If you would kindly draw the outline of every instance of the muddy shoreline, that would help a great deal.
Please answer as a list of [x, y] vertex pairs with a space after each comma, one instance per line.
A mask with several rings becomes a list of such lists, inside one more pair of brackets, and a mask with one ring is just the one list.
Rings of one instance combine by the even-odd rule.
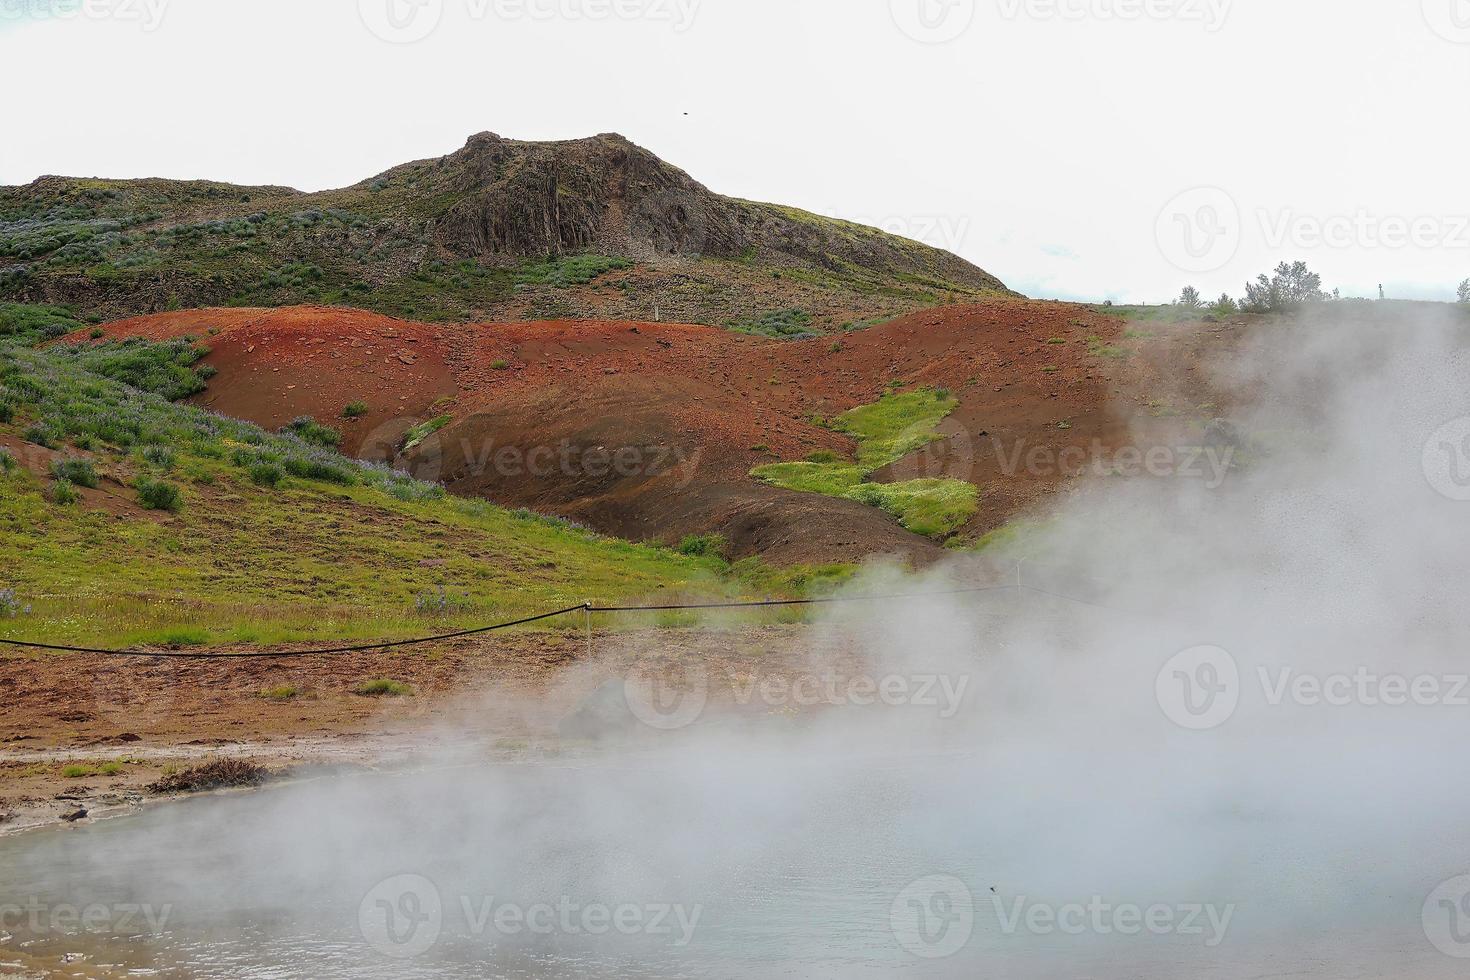
[[[717, 674], [813, 664], [813, 627], [787, 625], [731, 628], [670, 628], [595, 635], [591, 646], [582, 634], [533, 633], [458, 641], [412, 651], [289, 660], [186, 661], [155, 659], [104, 661], [79, 655], [0, 656], [0, 686], [8, 705], [0, 725], [0, 836], [126, 814], [178, 795], [149, 791], [150, 783], [220, 758], [241, 760], [265, 767], [271, 782], [375, 771], [399, 772], [446, 758], [500, 759], [577, 752], [594, 733], [567, 722], [595, 701], [603, 711], [632, 671], [645, 668], [651, 657], [696, 664]], [[821, 662], [853, 668], [849, 644], [823, 631]], [[392, 680], [403, 692], [376, 696], [359, 693], [365, 681]], [[616, 715], [627, 710], [613, 698], [614, 722], [638, 725]]]

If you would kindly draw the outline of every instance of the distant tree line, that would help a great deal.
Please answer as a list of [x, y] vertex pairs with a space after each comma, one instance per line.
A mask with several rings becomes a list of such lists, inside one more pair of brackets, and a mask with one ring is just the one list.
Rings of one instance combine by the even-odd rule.
[[[1212, 304], [1207, 304], [1195, 287], [1186, 285], [1174, 305], [1184, 311], [1205, 310], [1220, 317], [1238, 312], [1255, 313], [1279, 312], [1295, 309], [1307, 304], [1339, 299], [1341, 294], [1335, 289], [1330, 294], [1323, 291], [1320, 275], [1310, 270], [1304, 262], [1280, 263], [1271, 275], [1260, 274], [1254, 282], [1247, 282], [1245, 297], [1238, 301], [1226, 293]], [[1470, 279], [1466, 279], [1458, 287], [1458, 302], [1470, 304]]]

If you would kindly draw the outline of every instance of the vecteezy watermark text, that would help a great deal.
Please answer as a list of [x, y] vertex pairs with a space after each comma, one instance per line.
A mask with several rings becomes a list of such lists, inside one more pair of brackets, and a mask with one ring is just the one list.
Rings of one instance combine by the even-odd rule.
[[1228, 445], [1168, 445], [1107, 447], [1101, 440], [1094, 439], [1088, 446], [1072, 446], [1061, 448], [1040, 444], [1032, 445], [1022, 438], [1008, 448], [1000, 438], [992, 437], [1001, 471], [1008, 477], [1023, 473], [1033, 476], [1056, 476], [1075, 478], [1086, 475], [1194, 479], [1202, 481], [1209, 490], [1217, 489], [1224, 483], [1236, 455], [1236, 447]]
[[1234, 656], [1218, 646], [1196, 646], [1171, 657], [1155, 677], [1155, 692], [1159, 705], [1168, 718], [1185, 729], [1206, 730], [1220, 727], [1233, 717], [1253, 681], [1260, 706], [1273, 709], [1289, 705], [1306, 708], [1407, 708], [1470, 708], [1470, 674], [1384, 673], [1366, 666], [1326, 673], [1305, 672], [1288, 665], [1259, 665], [1253, 672], [1242, 672]]
[[1135, 903], [1106, 901], [1102, 896], [1093, 896], [1085, 902], [1057, 904], [1034, 902], [1023, 896], [1008, 900], [992, 894], [991, 901], [1002, 933], [1008, 936], [1023, 932], [1033, 935], [1166, 936], [1199, 937], [1206, 948], [1215, 948], [1223, 942], [1236, 909], [1234, 903], [1221, 906], [1201, 903], [1168, 904], [1158, 903], [1143, 906]]
[[446, 904], [435, 882], [421, 875], [405, 874], [379, 881], [363, 898], [358, 909], [359, 930], [365, 941], [380, 954], [395, 959], [410, 959], [426, 954], [449, 929], [461, 937], [492, 944], [498, 940], [522, 936], [643, 936], [665, 941], [676, 948], [690, 945], [703, 913], [703, 906], [659, 902], [637, 903], [584, 902], [565, 895], [543, 901], [519, 902], [484, 894], [462, 894]]
[[145, 33], [155, 31], [161, 25], [171, 0], [69, 0], [59, 3], [54, 0], [0, 0], [0, 21], [35, 20], [111, 20], [137, 23]]
[[1042, 20], [1135, 22], [1143, 20], [1184, 22], [1202, 24], [1207, 32], [1213, 33], [1224, 27], [1234, 0], [995, 0], [1002, 17], [1007, 20], [1026, 19]]
[[173, 911], [173, 904], [166, 904], [158, 907], [145, 903], [94, 903], [83, 905], [44, 902], [32, 896], [23, 903], [0, 902], [0, 932], [13, 930], [35, 935], [49, 934], [70, 935], [81, 933], [130, 935], [144, 932], [157, 936], [163, 932]]
[[[536, 23], [586, 21], [590, 22], [637, 21], [667, 24], [678, 34], [692, 28], [702, 0], [455, 0], [461, 3], [469, 19], [475, 22], [492, 21], [503, 23], [526, 21]], [[376, 36], [391, 43], [407, 44], [425, 39], [437, 30], [444, 18], [446, 0], [359, 0], [359, 11], [363, 24]]]
[[799, 708], [888, 706], [916, 708], [934, 712], [942, 721], [951, 719], [962, 709], [971, 679], [967, 675], [893, 673], [881, 675], [845, 672], [711, 671], [698, 662], [687, 663], [671, 658], [650, 658], [633, 665], [624, 678], [624, 695], [632, 715], [651, 727], [666, 731], [686, 727], [699, 719], [710, 701], [716, 684], [727, 684], [731, 703], [736, 707]]

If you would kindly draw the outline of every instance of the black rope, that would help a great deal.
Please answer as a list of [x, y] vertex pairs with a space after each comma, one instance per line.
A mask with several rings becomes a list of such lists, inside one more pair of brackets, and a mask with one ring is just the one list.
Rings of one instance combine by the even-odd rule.
[[239, 659], [280, 659], [335, 655], [382, 650], [439, 642], [486, 633], [532, 623], [583, 610], [589, 607], [583, 604], [514, 621], [439, 635], [405, 640], [312, 650], [274, 651], [235, 653], [163, 651], [156, 652], [91, 648], [48, 644], [0, 638], [0, 644], [25, 648], [113, 657], [156, 658], [192, 660]]
[[694, 610], [710, 610], [812, 605], [870, 601], [890, 601], [904, 599], [916, 599], [1015, 590], [1016, 586], [1006, 585], [911, 594], [888, 594], [788, 600], [778, 600], [682, 605], [612, 607], [589, 607], [588, 611], [592, 613], [625, 613]]
[[592, 614], [614, 614], [673, 611], [698, 611], [822, 605], [840, 603], [888, 601], [933, 598], [1012, 591], [1030, 591], [1081, 604], [1106, 608], [1093, 603], [1060, 594], [1020, 585], [1002, 585], [920, 593], [904, 593], [800, 599], [647, 606], [599, 607], [586, 603], [513, 621], [426, 637], [311, 650], [268, 651], [235, 653], [175, 651], [145, 651], [82, 647], [0, 638], [0, 645], [29, 649], [84, 654], [106, 657], [193, 660], [257, 659], [287, 659], [337, 655], [386, 650], [447, 641], [521, 626], [577, 612]]

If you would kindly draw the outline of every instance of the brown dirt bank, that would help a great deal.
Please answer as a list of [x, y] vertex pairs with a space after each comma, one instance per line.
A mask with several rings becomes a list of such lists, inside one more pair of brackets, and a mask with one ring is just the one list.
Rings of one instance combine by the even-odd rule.
[[[400, 466], [460, 493], [567, 516], [621, 537], [675, 541], [687, 534], [719, 531], [730, 541], [733, 558], [759, 553], [774, 561], [853, 561], [875, 553], [900, 554], [925, 564], [941, 553], [935, 543], [910, 534], [878, 509], [764, 486], [748, 476], [752, 466], [801, 458], [817, 449], [851, 452], [853, 441], [820, 425], [820, 420], [875, 400], [892, 385], [949, 387], [960, 406], [940, 429], [947, 438], [891, 467], [880, 479], [944, 475], [980, 486], [981, 509], [961, 535], [984, 535], [1067, 485], [1069, 476], [1044, 467], [1017, 466], [1018, 452], [1124, 444], [1152, 402], [1150, 391], [1178, 373], [1152, 363], [1149, 338], [1128, 333], [1122, 320], [1070, 304], [1004, 298], [982, 304], [934, 309], [836, 337], [789, 342], [682, 324], [587, 321], [427, 325], [341, 308], [215, 309], [166, 313], [106, 325], [107, 336], [199, 337], [212, 348], [207, 361], [220, 372], [197, 403], [274, 429], [305, 414], [341, 428], [344, 451]], [[411, 426], [447, 415], [448, 423], [406, 454], [397, 451]], [[342, 419], [344, 406], [358, 400], [369, 408], [361, 419]]]

